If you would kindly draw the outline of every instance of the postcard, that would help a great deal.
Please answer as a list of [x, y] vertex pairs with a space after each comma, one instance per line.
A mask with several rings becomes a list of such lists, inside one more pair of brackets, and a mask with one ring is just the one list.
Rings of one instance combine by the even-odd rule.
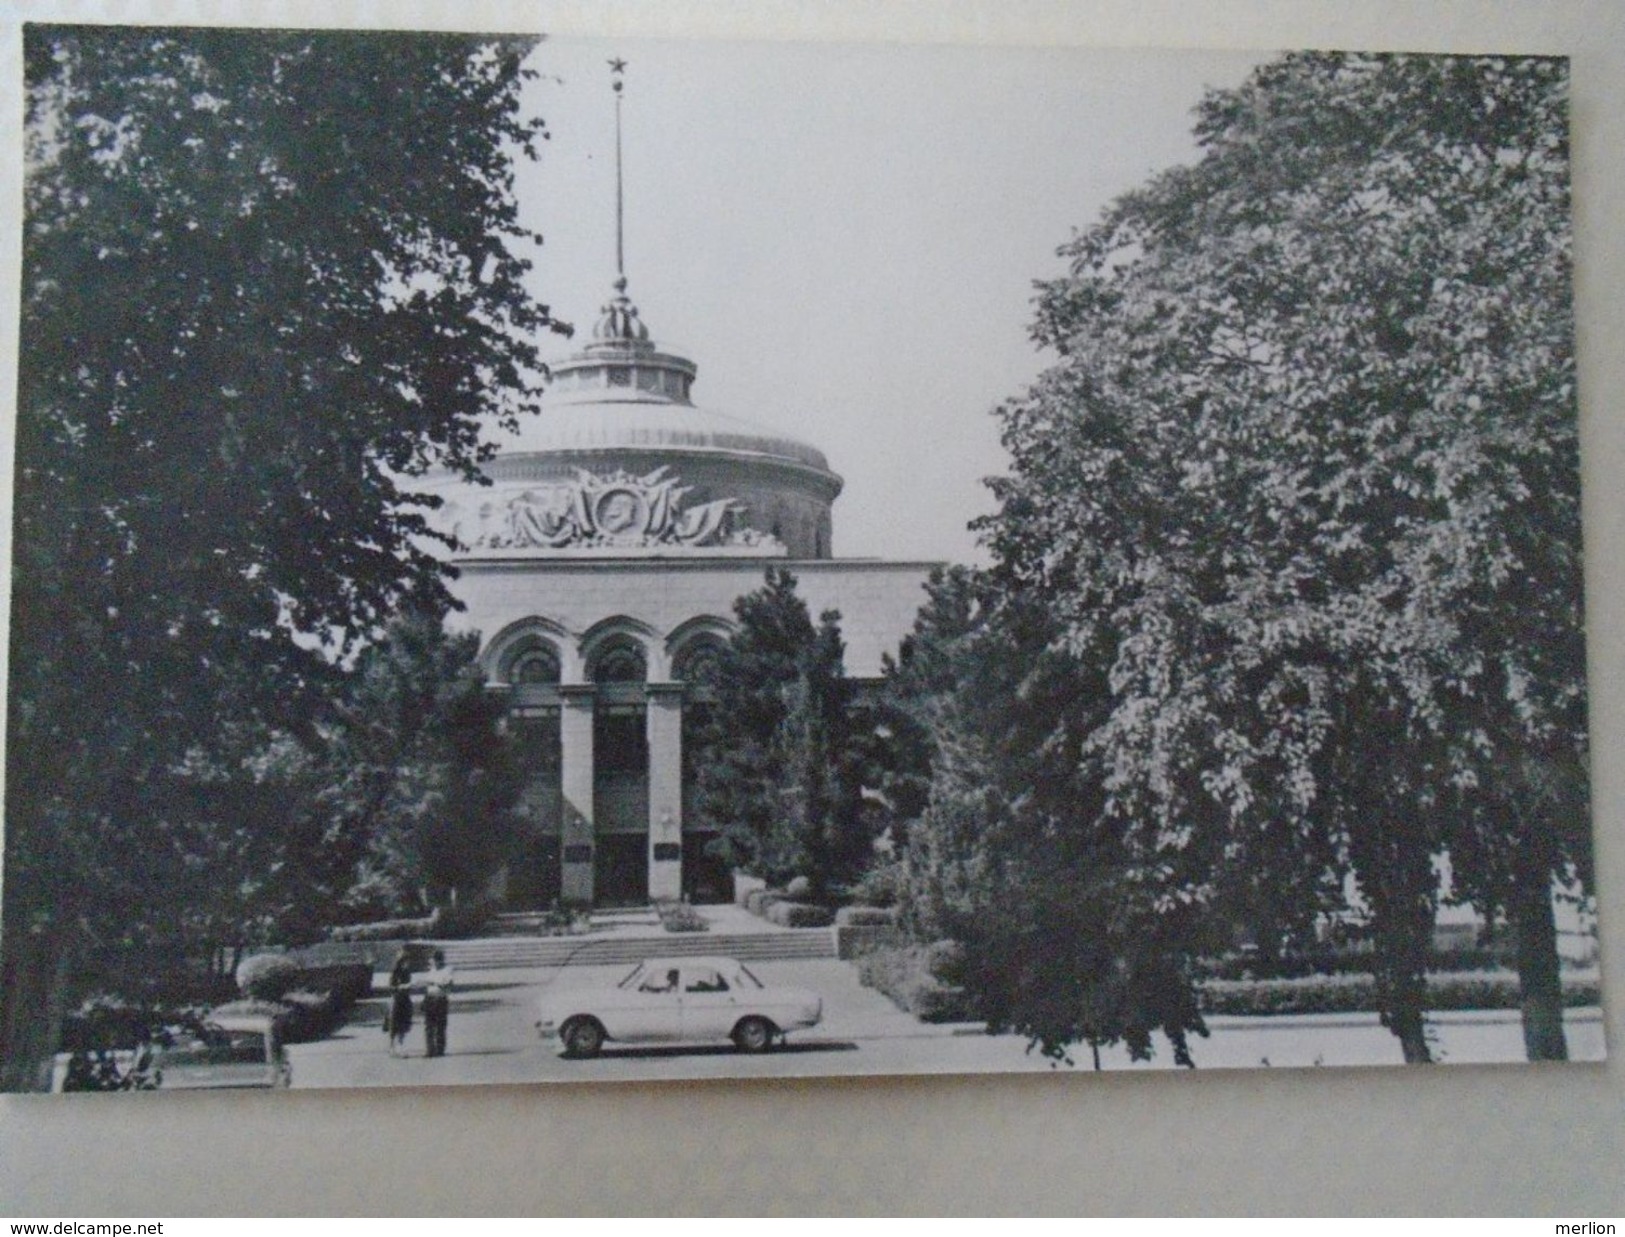
[[830, 1076], [1363, 1066], [1605, 1059], [1590, 798], [1566, 59], [1550, 57], [614, 41], [516, 35], [30, 24], [25, 30], [24, 200], [8, 714], [0, 1080], [8, 1091], [343, 1088]]

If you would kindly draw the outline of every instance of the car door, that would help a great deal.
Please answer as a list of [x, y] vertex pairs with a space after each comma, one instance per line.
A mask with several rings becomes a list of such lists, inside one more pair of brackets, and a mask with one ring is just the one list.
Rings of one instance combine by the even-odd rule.
[[619, 996], [615, 1009], [605, 1011], [606, 1029], [612, 1038], [626, 1042], [657, 1042], [678, 1040], [683, 1037], [680, 972], [676, 966], [663, 966], [647, 969], [637, 980], [634, 986]]
[[685, 966], [682, 970], [682, 1009], [684, 1038], [690, 1040], [715, 1040], [728, 1038], [738, 1020], [739, 1015], [738, 994], [720, 971], [710, 966]]

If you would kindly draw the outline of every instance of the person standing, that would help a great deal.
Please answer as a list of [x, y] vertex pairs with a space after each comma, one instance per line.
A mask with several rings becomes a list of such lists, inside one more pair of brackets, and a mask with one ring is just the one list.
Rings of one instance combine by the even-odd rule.
[[433, 955], [434, 968], [427, 974], [423, 1010], [427, 1046], [426, 1055], [430, 1057], [444, 1056], [446, 1049], [450, 997], [454, 980], [454, 969], [446, 963], [443, 951], [436, 948]]
[[391, 1056], [400, 1055], [412, 1024], [412, 1011], [411, 992], [412, 972], [408, 950], [403, 946], [396, 959], [390, 975], [390, 1005], [386, 1014], [385, 1029], [389, 1037]]

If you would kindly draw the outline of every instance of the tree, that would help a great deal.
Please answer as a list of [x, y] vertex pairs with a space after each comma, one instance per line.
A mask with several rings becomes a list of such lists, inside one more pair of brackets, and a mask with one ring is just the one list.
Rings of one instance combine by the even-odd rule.
[[231, 720], [308, 737], [346, 656], [405, 605], [445, 608], [447, 574], [411, 479], [436, 464], [471, 473], [488, 451], [483, 426], [512, 423], [535, 402], [535, 334], [552, 320], [520, 287], [528, 263], [510, 247], [535, 238], [517, 226], [510, 160], [533, 152], [542, 127], [516, 112], [528, 40], [458, 36], [29, 26], [26, 38], [26, 177], [16, 481], [0, 1058], [6, 1087], [24, 1087], [49, 1044], [78, 954], [165, 897], [162, 882], [125, 880], [129, 856], [144, 852], [155, 789]]
[[1166, 896], [1169, 885], [1198, 885], [1187, 855], [1177, 873], [1164, 872], [1170, 856], [1155, 848], [1155, 835], [1104, 813], [1101, 769], [1085, 745], [1104, 717], [1110, 695], [1101, 669], [1080, 661], [1059, 644], [1056, 621], [1036, 598], [1003, 591], [993, 577], [958, 569], [932, 575], [925, 606], [888, 679], [889, 693], [928, 731], [932, 751], [929, 796], [924, 812], [907, 830], [905, 924], [922, 940], [952, 939], [965, 947], [961, 979], [994, 1029], [1022, 1032], [1048, 1056], [1065, 1061], [1073, 1044], [1088, 1043], [1099, 1069], [1099, 1048], [1122, 1041], [1136, 1060], [1152, 1056], [1152, 1032], [1164, 1032], [1179, 1063], [1192, 1065], [1189, 1034], [1206, 1035], [1190, 981], [1190, 964], [1205, 938], [1200, 902]]
[[512, 833], [509, 815], [522, 790], [522, 773], [502, 728], [505, 704], [485, 691], [485, 677], [477, 662], [479, 637], [471, 633], [449, 638], [435, 613], [407, 613], [390, 624], [383, 639], [362, 653], [330, 729], [325, 727], [321, 793], [311, 807], [328, 838], [350, 838], [359, 853], [349, 874], [356, 882], [344, 892], [351, 907], [395, 913], [475, 897], [502, 862], [504, 840]]
[[1383, 1016], [1413, 1061], [1426, 1060], [1422, 971], [1437, 898], [1433, 859], [1448, 847], [1471, 898], [1492, 917], [1510, 910], [1519, 927], [1531, 1054], [1561, 1055], [1551, 883], [1587, 872], [1576, 433], [1572, 356], [1564, 63], [1555, 60], [1302, 54], [1262, 67], [1240, 89], [1210, 93], [1198, 110], [1199, 163], [1156, 176], [1063, 249], [1072, 270], [1041, 287], [1035, 338], [1061, 357], [1027, 395], [1000, 410], [1014, 463], [985, 532], [1010, 588], [1042, 597], [1061, 622], [1060, 643], [1109, 666], [1110, 714], [1086, 744], [1101, 760], [1108, 816], [1155, 821], [1172, 849], [1218, 855], [1207, 900], [1237, 902], [1297, 933], [1352, 876], [1375, 933]]
[[763, 588], [736, 601], [738, 628], [719, 657], [714, 687], [717, 699], [702, 743], [706, 753], [700, 762], [699, 799], [702, 813], [721, 828], [725, 858], [735, 866], [777, 882], [804, 875], [819, 897], [855, 881], [872, 855], [873, 831], [863, 804], [869, 752], [866, 729], [855, 713], [852, 684], [845, 677], [838, 613], [826, 611], [815, 628], [790, 571], [770, 568]]

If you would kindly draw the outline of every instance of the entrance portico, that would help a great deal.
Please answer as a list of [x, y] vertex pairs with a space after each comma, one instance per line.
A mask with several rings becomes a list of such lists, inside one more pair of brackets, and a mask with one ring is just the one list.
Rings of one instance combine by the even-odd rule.
[[[467, 607], [457, 625], [489, 633], [480, 656], [490, 689], [507, 697], [508, 726], [527, 776], [507, 865], [507, 902], [515, 909], [539, 909], [558, 901], [581, 905], [639, 904], [657, 900], [726, 901], [731, 895], [730, 873], [710, 847], [719, 833], [695, 800], [698, 741], [713, 705], [717, 660], [734, 628], [731, 613], [736, 599], [763, 586], [766, 562], [742, 558], [602, 558], [556, 555], [545, 558], [463, 560], [457, 588]], [[812, 613], [839, 609], [849, 676], [878, 679], [884, 656], [913, 625], [931, 563], [784, 559]]]

